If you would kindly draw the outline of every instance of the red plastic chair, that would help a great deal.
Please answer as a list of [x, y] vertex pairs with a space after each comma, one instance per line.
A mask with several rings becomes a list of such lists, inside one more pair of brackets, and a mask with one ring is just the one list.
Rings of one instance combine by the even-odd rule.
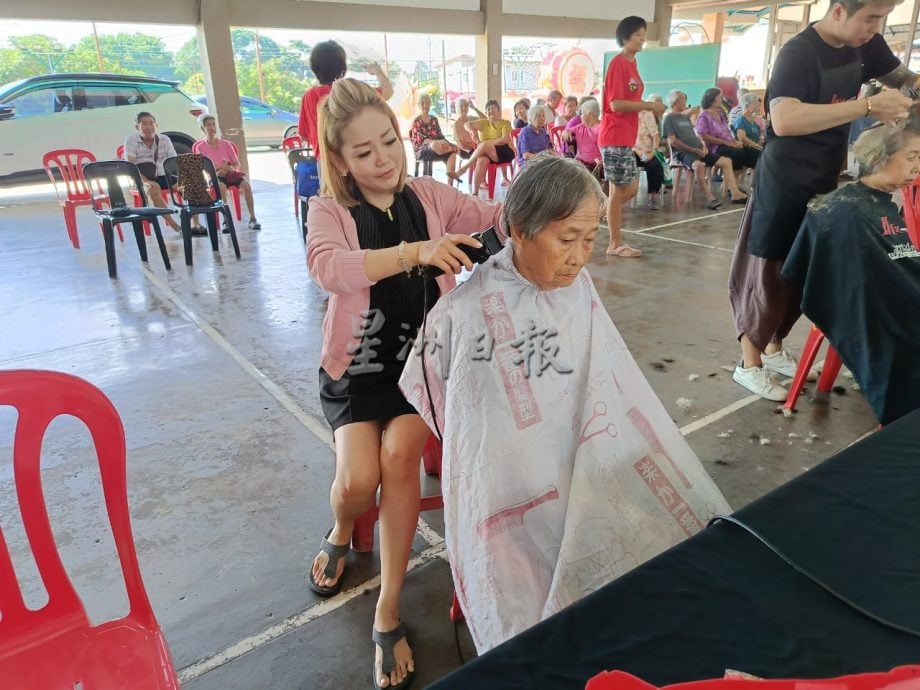
[[[97, 388], [76, 377], [54, 372], [26, 370], [0, 371], [0, 405], [12, 406], [19, 410], [13, 448], [14, 479], [25, 533], [49, 601], [37, 611], [26, 607], [2, 531], [0, 540], [0, 688], [84, 688], [88, 690], [178, 690], [179, 685], [164, 638], [155, 617], [143, 585], [132, 536], [127, 500], [125, 437], [120, 417], [111, 403]], [[92, 626], [60, 559], [45, 505], [40, 468], [41, 444], [48, 425], [59, 415], [70, 415], [82, 421], [90, 431], [98, 457], [103, 493], [131, 611], [126, 617]]]
[[[282, 151], [287, 159], [290, 151], [310, 148], [308, 143], [298, 135], [294, 135], [283, 139], [281, 147]], [[292, 168], [292, 173], [294, 176], [294, 190], [293, 188], [295, 217], [299, 218], [300, 214], [299, 201], [299, 197], [297, 193], [297, 186], [296, 171]]]
[[907, 227], [909, 237], [914, 246], [920, 250], [920, 177], [915, 182], [902, 189], [903, 209], [903, 213]]
[[[795, 376], [790, 386], [788, 396], [783, 406], [785, 410], [793, 411], [812, 367], [825, 336], [817, 327], [812, 326], [801, 355]], [[842, 365], [842, 360], [834, 348], [829, 343], [823, 368], [817, 383], [817, 390], [822, 393], [830, 393]]]
[[495, 188], [499, 170], [504, 169], [509, 169], [509, 178], [513, 179], [515, 171], [515, 166], [513, 161], [501, 163], [495, 163], [490, 161], [488, 165], [486, 180], [489, 198], [490, 200], [494, 199]]
[[[50, 151], [43, 155], [42, 164], [53, 186], [63, 212], [67, 232], [74, 248], [80, 248], [75, 209], [80, 206], [92, 205], [92, 195], [83, 176], [83, 166], [87, 163], [95, 162], [96, 158], [91, 152], [80, 149], [60, 149]], [[54, 175], [57, 168], [60, 180]]]
[[565, 151], [565, 143], [560, 134], [565, 130], [565, 125], [556, 125], [550, 124], [548, 127], [550, 138], [554, 148], [559, 155], [564, 155]]
[[[226, 185], [229, 194], [232, 200], [235, 216], [237, 220], [242, 220], [242, 215], [240, 194], [239, 187], [235, 185]], [[199, 141], [194, 143], [191, 152], [204, 155], [200, 149], [205, 142]], [[231, 146], [238, 161], [239, 159], [238, 147], [234, 143], [227, 140]]]

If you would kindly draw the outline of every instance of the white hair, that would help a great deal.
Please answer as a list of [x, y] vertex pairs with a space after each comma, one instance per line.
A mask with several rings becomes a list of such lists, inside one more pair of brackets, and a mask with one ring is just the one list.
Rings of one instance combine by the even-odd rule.
[[600, 116], [600, 106], [598, 102], [594, 99], [590, 99], [585, 101], [580, 107], [580, 114], [583, 116], [588, 113], [592, 113], [596, 116]]
[[545, 115], [546, 111], [544, 106], [540, 105], [533, 105], [528, 109], [527, 114], [527, 119], [529, 123], [533, 123], [537, 115], [541, 113]]
[[761, 99], [755, 94], [749, 92], [740, 97], [739, 102], [743, 112], [750, 104], [758, 102]]
[[685, 98], [687, 97], [685, 92], [677, 89], [674, 89], [668, 92], [667, 97], [668, 103], [670, 108], [673, 108], [675, 103], [682, 97]]

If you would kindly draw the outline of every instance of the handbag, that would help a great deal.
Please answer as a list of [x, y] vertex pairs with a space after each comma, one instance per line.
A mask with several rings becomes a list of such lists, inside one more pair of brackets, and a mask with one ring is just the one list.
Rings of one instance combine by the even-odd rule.
[[223, 181], [228, 185], [238, 185], [245, 179], [245, 175], [242, 171], [232, 170], [223, 175]]

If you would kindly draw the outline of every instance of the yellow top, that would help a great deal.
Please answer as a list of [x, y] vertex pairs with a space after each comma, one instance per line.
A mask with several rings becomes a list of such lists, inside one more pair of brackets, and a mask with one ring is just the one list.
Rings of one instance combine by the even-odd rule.
[[480, 134], [480, 140], [484, 142], [499, 139], [511, 133], [511, 123], [506, 120], [500, 120], [497, 124], [493, 124], [489, 119], [483, 119], [479, 121], [481, 123]]

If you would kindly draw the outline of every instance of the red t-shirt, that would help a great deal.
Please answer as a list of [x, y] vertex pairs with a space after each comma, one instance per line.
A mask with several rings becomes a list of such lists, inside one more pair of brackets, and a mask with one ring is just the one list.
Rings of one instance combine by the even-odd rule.
[[603, 92], [602, 117], [598, 143], [600, 147], [632, 147], [636, 144], [639, 122], [639, 112], [622, 113], [611, 111], [610, 102], [614, 100], [641, 102], [644, 86], [639, 75], [636, 60], [627, 60], [621, 53], [615, 56], [608, 67]]
[[321, 84], [308, 89], [305, 93], [302, 100], [298, 126], [299, 135], [308, 142], [312, 149], [314, 157], [319, 158], [319, 147], [317, 126], [318, 122], [318, 107], [319, 101], [331, 92], [332, 84], [325, 85]]

